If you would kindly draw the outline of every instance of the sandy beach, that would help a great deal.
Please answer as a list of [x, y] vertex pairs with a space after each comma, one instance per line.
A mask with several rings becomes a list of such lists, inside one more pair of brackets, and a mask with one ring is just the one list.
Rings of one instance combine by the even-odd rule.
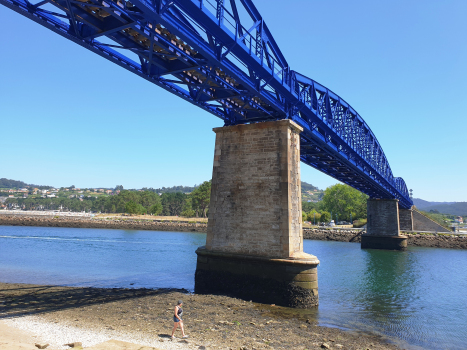
[[[190, 294], [183, 290], [161, 289], [115, 289], [83, 288], [0, 283], [0, 349], [36, 349], [34, 343], [49, 343], [48, 349], [68, 349], [67, 343], [80, 342], [85, 349], [132, 349], [131, 344], [138, 344], [134, 349], [250, 349], [398, 349], [382, 337], [320, 326], [311, 317], [309, 312], [249, 302], [225, 296]], [[184, 316], [186, 332], [190, 336], [187, 340], [181, 339], [181, 331], [177, 332], [175, 341], [170, 338], [174, 303], [179, 299], [184, 301]]]

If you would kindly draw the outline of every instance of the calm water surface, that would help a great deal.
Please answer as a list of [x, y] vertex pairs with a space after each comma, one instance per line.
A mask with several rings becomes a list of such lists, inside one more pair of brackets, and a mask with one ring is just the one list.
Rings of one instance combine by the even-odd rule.
[[[361, 250], [359, 244], [337, 242], [305, 241], [304, 250], [308, 253], [316, 255], [321, 261], [318, 271], [319, 281], [320, 305], [318, 311], [305, 311], [324, 325], [376, 333], [394, 339], [402, 339], [405, 348], [448, 349], [467, 349], [467, 343], [467, 251], [430, 248], [410, 248], [404, 252]], [[0, 226], [0, 281], [23, 283], [107, 287], [165, 287], [193, 289], [196, 264], [195, 248], [205, 244], [205, 234], [191, 233], [62, 228], [21, 227]]]

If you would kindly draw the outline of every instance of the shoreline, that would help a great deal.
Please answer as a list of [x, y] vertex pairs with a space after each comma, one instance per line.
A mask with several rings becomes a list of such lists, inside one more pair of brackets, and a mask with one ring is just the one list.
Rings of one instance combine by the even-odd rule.
[[[420, 232], [409, 232], [401, 231], [401, 234], [408, 237], [407, 246], [418, 247], [454, 249], [467, 249], [467, 235], [461, 235], [442, 233]], [[303, 235], [304, 239], [330, 241], [335, 241], [357, 243], [361, 243], [361, 235], [364, 231], [357, 232], [356, 230], [337, 230], [319, 229], [303, 229]]]
[[[2, 336], [1, 323], [25, 331], [33, 332], [43, 342], [50, 343], [49, 349], [66, 349], [60, 346], [66, 342], [82, 342], [85, 349], [100, 342], [115, 339], [163, 349], [200, 349], [201, 345], [208, 349], [318, 349], [322, 348], [335, 349], [396, 349], [400, 348], [388, 338], [359, 331], [347, 331], [329, 326], [319, 326], [312, 310], [297, 310], [274, 306], [249, 302], [225, 296], [189, 294], [177, 289], [131, 289], [115, 288], [109, 289], [36, 285], [0, 282], [0, 296], [3, 302], [0, 314], [0, 340]], [[181, 339], [179, 330], [174, 341], [169, 338], [173, 324], [171, 320], [174, 303], [178, 298], [184, 301], [184, 320], [186, 331], [190, 336], [186, 341]]]
[[207, 223], [184, 221], [180, 220], [176, 221], [171, 220], [165, 221], [160, 220], [124, 218], [119, 219], [75, 217], [34, 216], [18, 215], [0, 215], [0, 226], [27, 226], [50, 227], [88, 228], [117, 229], [142, 230], [167, 231], [188, 232], [197, 232], [206, 233], [207, 227]]
[[[95, 218], [40, 216], [12, 215], [0, 214], [0, 226], [27, 226], [50, 227], [86, 228], [109, 229], [145, 230], [160, 231], [192, 232], [207, 233], [207, 223], [201, 222], [190, 221], [190, 219], [168, 220], [121, 218], [117, 219], [113, 218]], [[454, 249], [467, 249], [467, 235], [460, 235], [444, 233], [412, 232], [400, 232], [408, 237], [408, 246]], [[361, 235], [364, 231], [356, 229], [309, 228], [303, 228], [303, 239], [360, 243], [361, 239]]]

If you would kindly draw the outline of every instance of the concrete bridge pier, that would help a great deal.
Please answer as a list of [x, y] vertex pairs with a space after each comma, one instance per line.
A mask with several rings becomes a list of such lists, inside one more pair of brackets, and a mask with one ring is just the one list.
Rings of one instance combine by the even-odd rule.
[[412, 213], [403, 212], [399, 213], [398, 199], [367, 199], [367, 232], [361, 236], [361, 249], [377, 249], [402, 250], [407, 247], [407, 236], [400, 234], [400, 213], [404, 219], [403, 224], [406, 226], [413, 224], [408, 222], [409, 219], [407, 215]]
[[319, 261], [316, 257], [303, 252], [300, 169], [300, 134], [302, 128], [290, 120], [277, 121], [215, 128], [216, 140], [206, 246], [197, 249], [197, 267], [195, 277], [195, 292], [203, 294], [224, 294], [248, 300], [291, 307], [306, 308], [318, 306], [318, 294], [317, 268]]
[[413, 210], [411, 209], [403, 209], [399, 208], [399, 226], [400, 230], [405, 231], [414, 231], [414, 227]]

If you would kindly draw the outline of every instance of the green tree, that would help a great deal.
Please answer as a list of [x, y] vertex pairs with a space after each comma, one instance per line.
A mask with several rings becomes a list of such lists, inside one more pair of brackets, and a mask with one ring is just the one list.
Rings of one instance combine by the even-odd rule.
[[325, 211], [333, 213], [333, 217], [336, 213], [340, 220], [350, 221], [350, 214], [352, 214], [352, 220], [357, 219], [362, 219], [366, 218], [366, 212], [368, 196], [357, 190], [347, 185], [337, 184], [326, 188], [322, 201], [322, 206]]
[[139, 196], [140, 198], [139, 200], [140, 204], [149, 209], [151, 206], [156, 205], [156, 207], [159, 207], [159, 205], [162, 209], [160, 196], [158, 194], [148, 190], [146, 191], [139, 192]]
[[324, 210], [321, 214], [320, 218], [320, 222], [325, 223], [330, 222], [331, 218], [331, 214], [329, 212], [325, 211]]
[[134, 201], [130, 201], [125, 204], [125, 212], [129, 214], [137, 214], [138, 210], [138, 205]]
[[181, 214], [187, 195], [181, 192], [176, 192], [174, 193], [163, 193], [161, 196], [161, 203], [163, 208], [162, 215], [167, 216], [177, 216]]
[[139, 203], [140, 199], [140, 197], [138, 193], [134, 191], [124, 190], [122, 190], [117, 196], [117, 197], [119, 200], [123, 200], [125, 203], [131, 201], [136, 202], [134, 203]]
[[192, 203], [192, 199], [189, 195], [188, 197], [185, 201], [185, 203], [182, 211], [180, 215], [184, 217], [194, 217], [195, 215], [195, 211], [193, 210]]
[[146, 214], [147, 211], [145, 207], [144, 207], [140, 204], [133, 201], [130, 201], [126, 203], [125, 208], [125, 212], [133, 215], [137, 215]]
[[313, 210], [309, 212], [306, 217], [306, 220], [312, 222], [313, 224], [313, 221], [318, 222], [319, 222], [320, 218], [321, 218], [321, 214], [316, 211], [317, 210]]
[[203, 214], [204, 219], [207, 213], [207, 209], [209, 205], [210, 201], [211, 187], [211, 180], [204, 182], [191, 193], [190, 196], [192, 199], [192, 204], [193, 208], [197, 213], [199, 209]]
[[309, 202], [303, 201], [302, 204], [302, 211], [306, 212], [307, 213], [313, 210], [318, 210], [319, 204], [320, 203], [314, 202]]
[[163, 208], [161, 202], [154, 204], [149, 207], [148, 212], [150, 214], [154, 215], [158, 215], [162, 213]]

